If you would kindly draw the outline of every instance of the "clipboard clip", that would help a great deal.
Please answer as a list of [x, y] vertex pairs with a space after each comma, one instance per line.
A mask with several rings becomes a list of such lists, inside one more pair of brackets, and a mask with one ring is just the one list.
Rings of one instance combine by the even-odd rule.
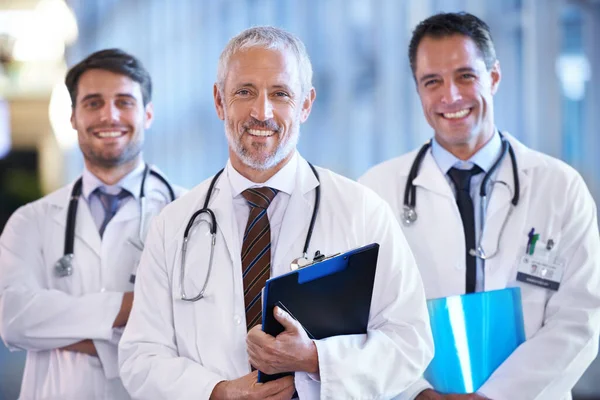
[[298, 258], [292, 261], [290, 268], [293, 271], [300, 269], [319, 263], [328, 259], [333, 258], [341, 254], [340, 252], [327, 256], [326, 256], [317, 250], [313, 258], [312, 262], [307, 259], [306, 254], [303, 255], [303, 257]]

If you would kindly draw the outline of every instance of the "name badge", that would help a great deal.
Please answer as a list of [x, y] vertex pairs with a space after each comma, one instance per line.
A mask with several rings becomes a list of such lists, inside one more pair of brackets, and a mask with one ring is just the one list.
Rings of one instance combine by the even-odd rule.
[[537, 286], [555, 291], [559, 289], [560, 283], [562, 279], [564, 265], [562, 263], [556, 262], [553, 263], [543, 259], [529, 255], [526, 255], [521, 258], [519, 265], [516, 280], [522, 282], [532, 284]]

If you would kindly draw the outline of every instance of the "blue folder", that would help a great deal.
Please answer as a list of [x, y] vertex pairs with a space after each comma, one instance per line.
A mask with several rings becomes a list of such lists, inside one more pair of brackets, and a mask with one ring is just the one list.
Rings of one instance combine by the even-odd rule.
[[[321, 339], [333, 336], [355, 334], [363, 334], [367, 332], [368, 321], [379, 248], [378, 244], [374, 243], [345, 253], [280, 276], [269, 279], [266, 283], [263, 294], [262, 329], [274, 337], [285, 330], [273, 316], [273, 308], [278, 305], [300, 322], [312, 339]], [[259, 371], [258, 382], [266, 382], [291, 374], [292, 372], [273, 375], [265, 374]]]
[[427, 301], [435, 347], [435, 356], [425, 372], [424, 376], [436, 391], [443, 393], [454, 393], [463, 394], [476, 392], [521, 343], [525, 342], [525, 336], [520, 287], [429, 300]]

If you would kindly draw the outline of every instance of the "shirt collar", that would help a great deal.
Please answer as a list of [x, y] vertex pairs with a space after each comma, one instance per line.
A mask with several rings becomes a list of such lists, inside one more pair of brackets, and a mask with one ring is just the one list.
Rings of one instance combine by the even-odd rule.
[[113, 194], [117, 194], [122, 189], [127, 190], [137, 201], [139, 197], [140, 188], [143, 177], [145, 166], [144, 162], [140, 162], [134, 169], [114, 185], [107, 185], [104, 183], [84, 166], [82, 177], [82, 194], [87, 201], [89, 201], [89, 196], [99, 187], [103, 189], [106, 193]]
[[465, 161], [461, 160], [440, 145], [435, 138], [432, 139], [431, 150], [432, 155], [441, 171], [445, 174], [453, 167], [460, 169], [469, 169], [476, 165], [480, 167], [484, 173], [487, 173], [501, 153], [502, 147], [502, 143], [499, 132], [496, 130], [491, 139], [476, 153], [472, 157]]
[[238, 197], [246, 189], [254, 187], [269, 187], [285, 193], [291, 195], [295, 186], [298, 163], [298, 153], [294, 151], [294, 154], [284, 167], [264, 183], [258, 184], [251, 181], [243, 176], [235, 169], [231, 163], [231, 160], [228, 160], [225, 171], [231, 186], [233, 197]]

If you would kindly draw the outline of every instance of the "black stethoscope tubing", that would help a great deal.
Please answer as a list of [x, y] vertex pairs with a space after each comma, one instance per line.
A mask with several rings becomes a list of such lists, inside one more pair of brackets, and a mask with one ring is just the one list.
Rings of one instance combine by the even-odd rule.
[[[65, 237], [64, 256], [66, 256], [74, 253], [74, 245], [75, 231], [76, 217], [78, 205], [78, 201], [82, 192], [82, 178], [80, 177], [75, 183], [72, 189], [68, 208], [65, 232]], [[145, 197], [145, 184], [147, 176], [151, 175], [159, 179], [165, 186], [168, 190], [171, 202], [175, 200], [175, 194], [173, 189], [167, 179], [152, 169], [146, 163], [140, 189], [140, 198]]]
[[[514, 151], [508, 140], [500, 133], [502, 144], [502, 150], [500, 155], [486, 174], [483, 179], [480, 188], [480, 197], [487, 197], [487, 184], [495, 170], [499, 167], [507, 152], [511, 158], [511, 162], [513, 175], [513, 180], [515, 188], [511, 203], [515, 206], [518, 204], [520, 195], [520, 182], [518, 176], [518, 165]], [[424, 157], [431, 146], [431, 140], [430, 140], [422, 146], [418, 152], [411, 166], [405, 188], [404, 195], [404, 207], [414, 211], [416, 206], [416, 185], [412, 182], [417, 176]]]
[[[213, 178], [208, 189], [203, 207], [192, 215], [188, 223], [184, 232], [184, 241], [187, 241], [189, 237], [189, 233], [197, 217], [203, 213], [207, 213], [211, 219], [210, 234], [215, 236], [217, 228], [217, 224], [216, 217], [213, 211], [208, 207], [214, 187], [219, 177], [223, 173], [224, 169], [221, 169]], [[311, 240], [320, 204], [320, 177], [314, 166], [310, 162], [308, 164], [319, 183], [316, 188], [314, 207], [302, 254], [306, 254]]]

